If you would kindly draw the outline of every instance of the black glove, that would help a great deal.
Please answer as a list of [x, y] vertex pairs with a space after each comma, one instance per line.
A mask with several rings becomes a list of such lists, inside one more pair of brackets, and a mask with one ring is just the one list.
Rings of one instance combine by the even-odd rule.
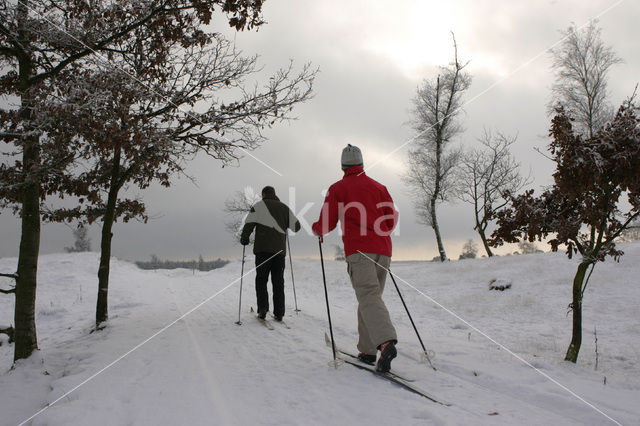
[[240, 243], [244, 246], [248, 245], [250, 241], [248, 237], [241, 237], [240, 239]]

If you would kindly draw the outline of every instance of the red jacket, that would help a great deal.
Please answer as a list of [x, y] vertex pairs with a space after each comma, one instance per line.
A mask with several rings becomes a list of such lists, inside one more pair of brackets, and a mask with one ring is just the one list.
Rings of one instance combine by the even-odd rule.
[[345, 172], [343, 179], [331, 185], [327, 193], [318, 221], [312, 225], [313, 231], [319, 235], [325, 235], [334, 229], [340, 219], [342, 228], [345, 257], [358, 252], [379, 254], [391, 257], [392, 247], [390, 235], [398, 222], [398, 213], [393, 205], [393, 201], [385, 186], [368, 177], [360, 166], [353, 166]]

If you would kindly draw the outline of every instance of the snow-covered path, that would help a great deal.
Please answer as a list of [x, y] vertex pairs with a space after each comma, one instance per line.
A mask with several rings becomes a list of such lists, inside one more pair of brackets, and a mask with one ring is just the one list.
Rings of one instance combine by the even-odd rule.
[[[239, 282], [240, 261], [207, 273], [187, 271], [141, 271], [133, 265], [113, 259], [110, 298], [110, 319], [107, 329], [90, 334], [95, 298], [97, 254], [48, 255], [41, 258], [38, 300], [38, 328], [41, 352], [0, 377], [2, 424], [17, 424], [31, 417], [48, 403], [57, 402], [31, 420], [32, 425], [261, 424], [536, 424], [589, 425], [614, 424], [607, 416], [622, 424], [640, 424], [640, 319], [637, 313], [640, 244], [626, 245], [622, 264], [605, 263], [597, 266], [585, 298], [584, 343], [577, 366], [562, 361], [570, 335], [570, 317], [565, 316], [574, 264], [558, 253], [434, 264], [423, 262], [394, 263], [393, 272], [417, 288], [422, 294], [398, 281], [427, 347], [435, 351], [437, 372], [418, 362], [420, 346], [390, 280], [385, 294], [400, 340], [394, 368], [416, 379], [416, 385], [454, 404], [450, 407], [440, 406], [345, 364], [337, 370], [328, 367], [332, 352], [323, 341], [328, 327], [319, 260], [294, 259], [299, 315], [293, 312], [293, 292], [287, 279], [287, 329], [276, 323], [269, 331], [248, 312], [255, 302], [252, 273], [244, 279], [242, 326], [237, 325]], [[343, 262], [327, 261], [327, 274], [335, 337], [339, 347], [355, 351], [356, 332], [355, 301]], [[488, 291], [490, 278], [511, 280], [514, 287], [504, 292]], [[10, 366], [12, 347], [0, 346], [3, 372]], [[11, 304], [2, 298], [0, 323], [10, 322]], [[597, 326], [599, 366], [596, 372], [593, 326]], [[16, 259], [0, 259], [0, 268], [11, 270]], [[593, 406], [588, 405], [559, 385], [565, 386]], [[491, 337], [494, 343], [477, 332], [474, 327]], [[251, 257], [244, 270], [254, 267]], [[456, 318], [451, 312], [468, 321], [468, 325]], [[525, 365], [517, 356], [540, 370]]]

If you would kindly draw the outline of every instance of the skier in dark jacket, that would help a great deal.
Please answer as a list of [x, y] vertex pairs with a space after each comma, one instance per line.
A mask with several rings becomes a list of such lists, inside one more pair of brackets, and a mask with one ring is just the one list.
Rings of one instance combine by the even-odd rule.
[[334, 229], [340, 220], [342, 227], [342, 236], [349, 275], [358, 301], [359, 360], [371, 364], [375, 364], [377, 351], [381, 351], [376, 366], [377, 371], [385, 372], [389, 371], [392, 359], [396, 357], [397, 335], [382, 297], [392, 252], [392, 247], [390, 235], [398, 222], [398, 213], [386, 187], [366, 175], [363, 169], [363, 158], [359, 148], [350, 144], [343, 149], [341, 161], [344, 177], [329, 188], [318, 221], [311, 226], [314, 234], [321, 237]]
[[268, 280], [270, 274], [273, 288], [273, 316], [277, 321], [281, 321], [285, 313], [284, 274], [285, 264], [287, 229], [298, 232], [302, 226], [286, 204], [282, 203], [276, 195], [274, 187], [267, 186], [262, 189], [262, 200], [254, 205], [246, 219], [241, 235], [240, 241], [242, 245], [248, 245], [251, 234], [255, 228], [255, 238], [253, 251], [256, 263], [256, 278], [255, 282], [258, 314], [259, 318], [264, 319], [269, 309], [269, 299], [267, 287]]

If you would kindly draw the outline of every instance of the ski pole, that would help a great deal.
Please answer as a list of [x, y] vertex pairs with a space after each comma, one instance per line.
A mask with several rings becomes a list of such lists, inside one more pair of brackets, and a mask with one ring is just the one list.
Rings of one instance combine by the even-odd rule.
[[243, 274], [245, 259], [245, 250], [246, 246], [243, 245], [242, 260], [241, 270], [240, 289], [239, 300], [238, 317], [238, 321], [234, 324], [241, 325], [242, 325], [241, 318], [240, 319], [241, 311], [242, 287], [243, 283], [243, 278], [244, 272]]
[[335, 368], [337, 368], [340, 364], [338, 360], [337, 361], [335, 343], [333, 333], [330, 311], [325, 271], [323, 259], [322, 246], [322, 238], [319, 236], [318, 238], [321, 263], [322, 272], [324, 287], [325, 297], [327, 309], [328, 319], [330, 331], [331, 340], [333, 356], [333, 361], [329, 364]]
[[286, 236], [289, 254], [290, 266], [292, 281], [293, 291], [294, 295], [295, 309], [295, 313], [300, 312], [300, 309], [298, 309], [296, 293], [294, 275], [292, 261], [292, 257], [289, 239], [288, 230]]
[[423, 361], [427, 361], [434, 370], [436, 369], [431, 362], [428, 352], [423, 342], [415, 324], [407, 306], [394, 277], [391, 271], [388, 267], [388, 271], [391, 278], [404, 307], [407, 313], [414, 330], [417, 336], [423, 351], [422, 355]]

